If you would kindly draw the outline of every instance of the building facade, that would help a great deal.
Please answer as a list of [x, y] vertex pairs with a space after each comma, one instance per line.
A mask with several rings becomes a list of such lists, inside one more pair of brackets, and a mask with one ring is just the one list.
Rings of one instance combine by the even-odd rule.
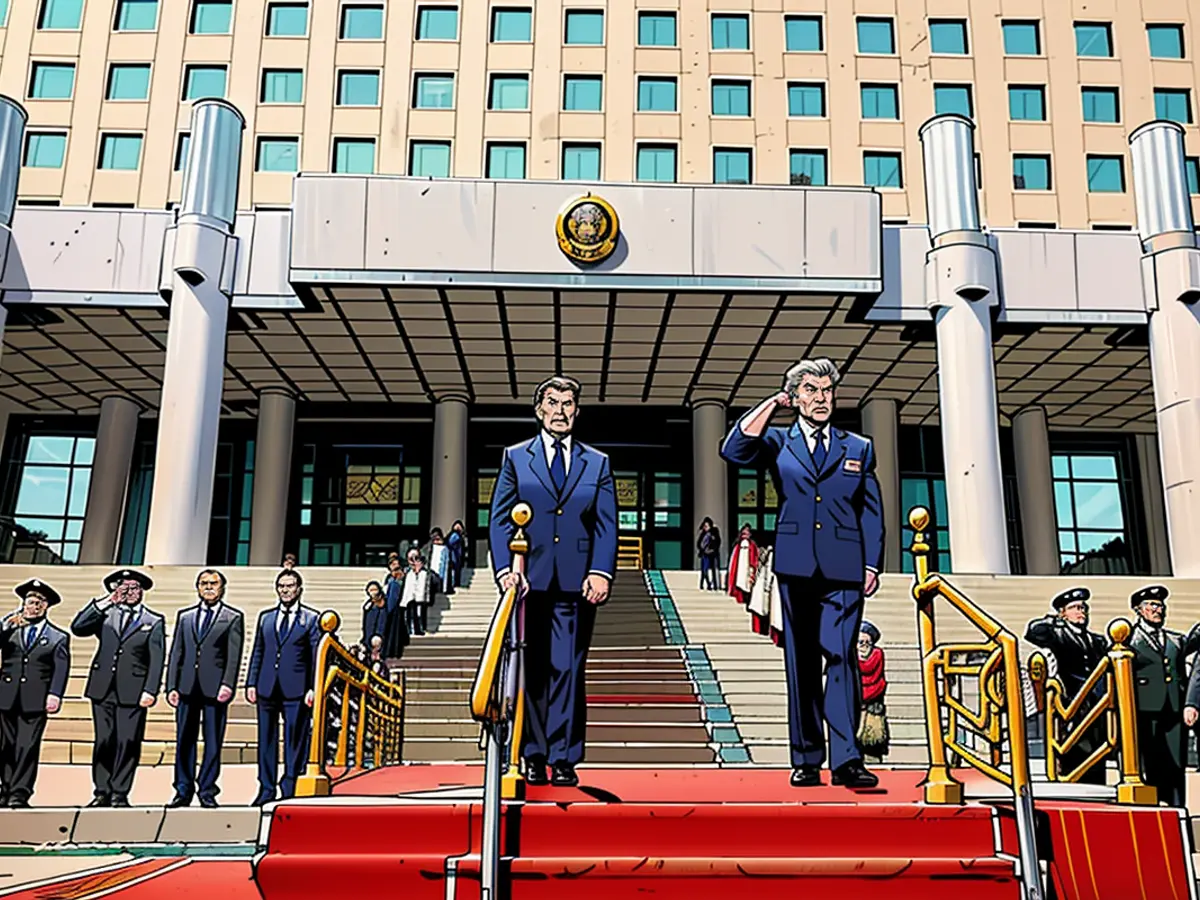
[[[933, 509], [939, 568], [994, 573], [1078, 571], [1192, 575], [1200, 561], [1178, 536], [1200, 517], [1190, 488], [1200, 426], [1194, 213], [1197, 180], [1191, 4], [991, 2], [582, 3], [266, 2], [262, 0], [0, 0], [0, 207], [8, 234], [0, 287], [6, 312], [0, 388], [7, 410], [0, 513], [9, 522], [0, 553], [95, 562], [274, 564], [286, 549], [307, 565], [364, 565], [461, 517], [481, 537], [501, 448], [530, 434], [532, 389], [545, 375], [567, 371], [585, 384], [581, 436], [613, 456], [623, 531], [645, 537], [655, 566], [690, 567], [699, 518], [771, 531], [778, 503], [767, 472], [725, 469], [715, 445], [739, 412], [778, 388], [784, 368], [805, 354], [829, 355], [844, 367], [840, 422], [875, 438], [891, 525], [888, 568], [903, 565], [904, 511], [918, 502]], [[590, 264], [565, 256], [554, 231], [561, 210], [588, 192], [605, 199], [619, 223], [611, 257]]]

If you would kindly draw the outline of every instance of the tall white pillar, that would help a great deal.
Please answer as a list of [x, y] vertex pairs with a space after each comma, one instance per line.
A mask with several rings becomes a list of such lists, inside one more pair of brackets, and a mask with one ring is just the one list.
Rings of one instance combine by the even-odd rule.
[[872, 441], [876, 463], [876, 477], [879, 484], [885, 525], [884, 550], [884, 572], [902, 572], [902, 525], [907, 522], [907, 510], [901, 510], [901, 480], [899, 464], [899, 414], [897, 401], [890, 398], [873, 398], [864, 403], [861, 410], [862, 430]]
[[[19, 102], [0, 94], [0, 273], [4, 270], [11, 243], [11, 228], [18, 190], [18, 182], [21, 169], [25, 127], [27, 122], [27, 113]], [[2, 335], [7, 316], [7, 309], [0, 304], [0, 335]]]
[[928, 224], [932, 246], [926, 261], [926, 303], [936, 323], [940, 423], [943, 445], [952, 564], [955, 573], [1008, 574], [1010, 569], [1001, 469], [991, 310], [998, 302], [996, 260], [980, 224], [971, 120], [954, 114], [934, 117], [921, 127]]
[[727, 408], [722, 400], [706, 399], [694, 401], [692, 408], [693, 434], [693, 509], [694, 526], [692, 532], [693, 558], [698, 560], [698, 552], [695, 548], [695, 537], [704, 518], [709, 517], [721, 531], [725, 544], [720, 555], [725, 558], [734, 536], [730, 529], [728, 510], [728, 466], [720, 456], [720, 450], [727, 428]]
[[1060, 570], [1056, 513], [1047, 415], [1043, 407], [1033, 406], [1021, 410], [1012, 418], [1012, 430], [1018, 501], [1020, 512], [1024, 555], [1028, 575], [1058, 575]]
[[437, 527], [447, 534], [455, 520], [467, 521], [467, 475], [468, 397], [456, 394], [448, 394], [438, 397], [435, 409], [434, 432], [433, 475], [431, 503], [431, 527]]
[[110, 564], [115, 563], [135, 447], [140, 409], [137, 403], [123, 396], [108, 396], [102, 400], [79, 555], [79, 564]]
[[170, 316], [145, 561], [147, 565], [200, 564], [206, 563], [224, 370], [229, 305], [231, 300], [236, 249], [232, 228], [235, 218], [244, 119], [235, 107], [221, 100], [201, 100], [193, 108], [191, 139], [178, 218], [164, 247], [164, 292], [170, 300]]
[[255, 447], [250, 550], [249, 563], [256, 566], [275, 566], [281, 563], [286, 530], [296, 404], [294, 396], [283, 388], [267, 388], [260, 395]]
[[1200, 259], [1186, 178], [1183, 128], [1174, 122], [1154, 121], [1139, 128], [1130, 136], [1139, 233], [1143, 241], [1142, 278], [1149, 318], [1149, 343], [1172, 573], [1176, 577], [1200, 577], [1200, 436], [1200, 325], [1195, 304], [1200, 297]]

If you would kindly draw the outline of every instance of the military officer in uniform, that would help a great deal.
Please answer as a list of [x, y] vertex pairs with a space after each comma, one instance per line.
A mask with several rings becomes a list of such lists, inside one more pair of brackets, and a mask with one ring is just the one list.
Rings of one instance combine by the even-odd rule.
[[[1076, 587], [1060, 593], [1052, 601], [1053, 613], [1029, 623], [1025, 637], [1027, 641], [1052, 653], [1057, 664], [1057, 676], [1065, 691], [1064, 702], [1071, 703], [1095, 669], [1107, 655], [1107, 642], [1103, 636], [1088, 629], [1090, 591], [1084, 587]], [[1063, 772], [1070, 772], [1088, 758], [1105, 739], [1104, 724], [1102, 720], [1083, 735], [1075, 746], [1062, 756], [1060, 767]], [[1081, 777], [1080, 783], [1105, 784], [1105, 765], [1099, 762]], [[1075, 720], [1067, 723], [1072, 730], [1080, 719], [1085, 717], [1090, 707], [1085, 706]]]
[[126, 807], [140, 755], [147, 711], [156, 701], [161, 684], [165, 655], [165, 618], [144, 605], [144, 593], [153, 587], [152, 579], [137, 570], [123, 569], [110, 574], [103, 582], [108, 596], [91, 601], [75, 618], [70, 629], [78, 637], [99, 637], [99, 644], [86, 685], [85, 696], [92, 701], [95, 738], [93, 757], [94, 797], [89, 807]]
[[48, 621], [47, 609], [61, 602], [61, 597], [52, 587], [35, 578], [16, 586], [14, 592], [22, 601], [22, 608], [6, 616], [0, 624], [0, 804], [15, 809], [28, 808], [36, 779], [42, 736], [49, 716], [59, 711], [68, 680], [70, 667], [69, 634]]
[[1175, 807], [1185, 807], [1186, 731], [1184, 727], [1185, 696], [1188, 686], [1185, 659], [1200, 648], [1200, 625], [1194, 626], [1186, 637], [1164, 627], [1169, 591], [1165, 586], [1155, 585], [1140, 589], [1131, 596], [1131, 605], [1139, 617], [1129, 643], [1134, 653], [1133, 668], [1137, 713], [1138, 739], [1143, 782], [1157, 788], [1159, 801]]

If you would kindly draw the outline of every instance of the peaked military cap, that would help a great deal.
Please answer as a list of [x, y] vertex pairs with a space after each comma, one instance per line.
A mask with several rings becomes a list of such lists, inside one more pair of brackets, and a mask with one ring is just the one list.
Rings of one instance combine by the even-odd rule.
[[128, 580], [136, 581], [144, 590], [150, 590], [153, 586], [153, 582], [150, 577], [136, 570], [130, 569], [122, 569], [109, 574], [103, 581], [104, 588], [111, 592], [121, 583]]
[[24, 601], [29, 593], [36, 592], [45, 598], [49, 607], [61, 603], [61, 597], [56, 590], [49, 585], [37, 579], [29, 579], [14, 588], [14, 593]]
[[877, 627], [867, 620], [862, 620], [860, 627], [860, 632], [868, 635], [873, 643], [878, 643], [881, 638], [881, 633]]
[[1091, 596], [1090, 590], [1084, 587], [1076, 587], [1063, 592], [1054, 597], [1052, 601], [1052, 607], [1058, 611], [1062, 611], [1067, 606], [1076, 602], [1085, 602], [1089, 601]]
[[1165, 602], [1169, 596], [1169, 591], [1165, 586], [1159, 585], [1153, 585], [1141, 589], [1132, 594], [1130, 598], [1132, 608], [1136, 609], [1142, 602], [1152, 601]]

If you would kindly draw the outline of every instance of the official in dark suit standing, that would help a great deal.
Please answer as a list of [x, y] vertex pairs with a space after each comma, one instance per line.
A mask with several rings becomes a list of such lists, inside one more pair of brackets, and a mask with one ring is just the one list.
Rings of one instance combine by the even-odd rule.
[[[1103, 636], [1088, 629], [1090, 591], [1082, 586], [1059, 593], [1052, 601], [1053, 613], [1029, 623], [1025, 635], [1027, 641], [1053, 654], [1057, 668], [1057, 677], [1065, 690], [1064, 703], [1072, 702], [1088, 679], [1107, 655], [1108, 643]], [[1073, 748], [1061, 757], [1061, 769], [1068, 773], [1086, 760], [1106, 740], [1105, 723], [1102, 719], [1085, 733]], [[1106, 784], [1106, 766], [1101, 763], [1094, 766], [1079, 779], [1081, 783]], [[1085, 706], [1080, 715], [1067, 724], [1073, 729], [1092, 707]], [[1098, 685], [1093, 694], [1102, 693], [1102, 685]]]
[[[253, 804], [259, 807], [276, 799], [276, 787], [284, 800], [294, 796], [296, 781], [303, 771], [309, 745], [315, 678], [316, 654], [321, 635], [316, 611], [302, 605], [303, 579], [297, 570], [284, 570], [274, 579], [279, 605], [261, 613], [258, 620], [247, 677], [246, 698], [257, 710], [259, 792]], [[279, 734], [280, 717], [283, 721], [284, 743], [284, 776], [278, 780]]]
[[[229, 705], [237, 686], [244, 641], [244, 617], [242, 611], [225, 604], [226, 577], [216, 569], [205, 569], [199, 573], [195, 584], [199, 600], [196, 605], [180, 611], [174, 628], [166, 674], [167, 703], [176, 709], [177, 745], [175, 768], [175, 795], [168, 805], [172, 808], [188, 806], [198, 792], [201, 807], [215, 808]], [[204, 751], [198, 778], [196, 770], [197, 745], [203, 728]]]
[[148, 709], [154, 705], [161, 686], [165, 657], [165, 618], [144, 605], [144, 593], [153, 587], [152, 579], [137, 570], [125, 569], [110, 574], [103, 583], [108, 596], [91, 601], [75, 618], [70, 629], [78, 637], [99, 637], [99, 644], [84, 693], [92, 701], [95, 736], [93, 759], [94, 798], [89, 805], [95, 807], [126, 807], [140, 755]]
[[[763, 401], [732, 427], [720, 451], [723, 459], [743, 467], [766, 457], [782, 500], [776, 526], [773, 563], [782, 601], [793, 787], [820, 785], [820, 769], [826, 758], [825, 725], [829, 732], [829, 758], [833, 784], [857, 788], [874, 787], [879, 780], [864, 767], [856, 736], [861, 710], [861, 689], [857, 658], [857, 642], [865, 597], [876, 592], [883, 552], [884, 524], [871, 440], [830, 426], [840, 374], [830, 359], [803, 360], [786, 373], [783, 391]], [[799, 418], [791, 428], [769, 427], [770, 418], [781, 408], [795, 408]], [[822, 694], [822, 660], [826, 682]]]
[[6, 616], [0, 626], [0, 805], [15, 809], [27, 808], [35, 786], [42, 738], [48, 717], [59, 712], [68, 681], [70, 666], [69, 634], [48, 621], [47, 610], [61, 602], [61, 597], [50, 585], [32, 578], [17, 586], [13, 591], [22, 601], [22, 608]]
[[[608, 456], [574, 439], [572, 433], [579, 411], [581, 385], [575, 379], [559, 376], [544, 381], [535, 391], [534, 406], [541, 427], [537, 437], [505, 449], [492, 499], [489, 538], [495, 575], [503, 591], [515, 586], [528, 590], [524, 605], [525, 643], [526, 722], [523, 752], [528, 784], [546, 784], [546, 765], [552, 767], [551, 783], [571, 787], [579, 782], [574, 768], [583, 760], [586, 723], [585, 668], [597, 607], [607, 599], [615, 568], [617, 537], [615, 489]], [[509, 513], [518, 502], [530, 504], [534, 515], [526, 531], [531, 543], [524, 576], [512, 571], [509, 544], [516, 530]]]

